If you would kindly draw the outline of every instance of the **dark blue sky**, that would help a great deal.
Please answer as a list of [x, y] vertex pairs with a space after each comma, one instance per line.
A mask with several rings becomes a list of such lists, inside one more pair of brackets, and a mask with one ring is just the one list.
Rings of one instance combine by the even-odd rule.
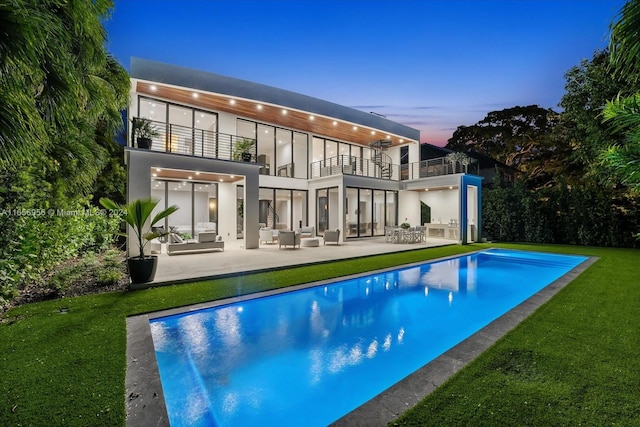
[[271, 1], [224, 0], [116, 0], [112, 18], [106, 22], [109, 49], [128, 70], [130, 57], [135, 56], [235, 77], [294, 91], [363, 110], [376, 112], [422, 131], [422, 141], [443, 145], [457, 127], [478, 122], [490, 111], [521, 105], [535, 104], [556, 109], [564, 90], [564, 73], [583, 59], [589, 59], [596, 50], [606, 47], [609, 24], [625, 2], [621, 0], [324, 0]]

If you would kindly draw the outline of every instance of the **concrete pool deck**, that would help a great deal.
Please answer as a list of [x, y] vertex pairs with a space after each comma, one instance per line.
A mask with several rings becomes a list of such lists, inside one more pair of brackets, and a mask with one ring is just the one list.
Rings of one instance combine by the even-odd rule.
[[[514, 308], [410, 375], [330, 425], [335, 426], [385, 426], [416, 404], [464, 366], [470, 362], [537, 309], [571, 281], [595, 262], [597, 258], [591, 257]], [[149, 319], [206, 308], [331, 283], [333, 279], [303, 285], [221, 300], [127, 318], [127, 364], [126, 385], [127, 407], [127, 426], [146, 426], [150, 425], [165, 426], [169, 425], [149, 324]], [[396, 267], [349, 276], [356, 277], [397, 269]], [[430, 260], [429, 262], [458, 257], [459, 255]], [[423, 262], [405, 265], [417, 265]]]

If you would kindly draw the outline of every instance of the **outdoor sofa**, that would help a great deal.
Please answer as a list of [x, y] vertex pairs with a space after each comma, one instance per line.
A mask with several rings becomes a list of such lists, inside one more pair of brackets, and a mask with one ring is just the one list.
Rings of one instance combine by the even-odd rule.
[[169, 241], [167, 244], [167, 251], [168, 255], [213, 251], [216, 250], [224, 251], [224, 241], [222, 241], [222, 236], [217, 236], [215, 232], [200, 232], [197, 239], [195, 240], [184, 241], [178, 234], [171, 234], [169, 237]]

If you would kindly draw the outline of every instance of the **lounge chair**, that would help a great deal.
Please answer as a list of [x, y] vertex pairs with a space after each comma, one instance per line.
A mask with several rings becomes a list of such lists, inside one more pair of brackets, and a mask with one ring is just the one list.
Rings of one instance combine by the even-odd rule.
[[268, 244], [272, 244], [276, 242], [278, 240], [278, 236], [279, 234], [278, 230], [273, 230], [269, 228], [263, 228], [259, 230], [259, 240], [260, 242], [264, 242]]
[[300, 249], [300, 235], [293, 231], [280, 231], [278, 238], [279, 245], [279, 249], [281, 249], [283, 245], [285, 246], [293, 246], [295, 250], [296, 244]]
[[167, 245], [167, 251], [168, 255], [187, 253], [206, 252], [216, 250], [224, 251], [224, 241], [222, 241], [222, 236], [217, 236], [215, 232], [200, 232], [198, 235], [198, 239], [194, 241], [184, 241], [179, 235], [175, 234], [170, 235], [169, 242]]
[[300, 235], [301, 238], [310, 238], [315, 237], [315, 227], [311, 226], [302, 226], [298, 231]]
[[325, 231], [323, 236], [324, 244], [329, 243], [336, 243], [338, 246], [340, 243], [340, 232], [339, 228], [334, 230], [327, 230]]

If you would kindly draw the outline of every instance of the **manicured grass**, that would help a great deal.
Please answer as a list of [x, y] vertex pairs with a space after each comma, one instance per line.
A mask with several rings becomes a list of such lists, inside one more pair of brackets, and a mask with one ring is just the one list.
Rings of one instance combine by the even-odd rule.
[[514, 425], [546, 426], [557, 425], [640, 425], [640, 356], [640, 310], [640, 281], [637, 274], [640, 255], [638, 250], [555, 247], [512, 245], [517, 248], [550, 250], [600, 256], [600, 260], [502, 339], [392, 425], [415, 426], [468, 425], [479, 426]]
[[[491, 245], [496, 246], [601, 256], [601, 259], [534, 314], [400, 420], [401, 425], [490, 425], [635, 424], [640, 405], [635, 397], [640, 390], [639, 324], [640, 285], [635, 273], [640, 251], [562, 246], [523, 245]], [[475, 250], [489, 245], [470, 245], [429, 249], [285, 270], [125, 293], [113, 293], [52, 301], [19, 307], [7, 313], [0, 328], [0, 425], [125, 425], [125, 316], [345, 275]]]

